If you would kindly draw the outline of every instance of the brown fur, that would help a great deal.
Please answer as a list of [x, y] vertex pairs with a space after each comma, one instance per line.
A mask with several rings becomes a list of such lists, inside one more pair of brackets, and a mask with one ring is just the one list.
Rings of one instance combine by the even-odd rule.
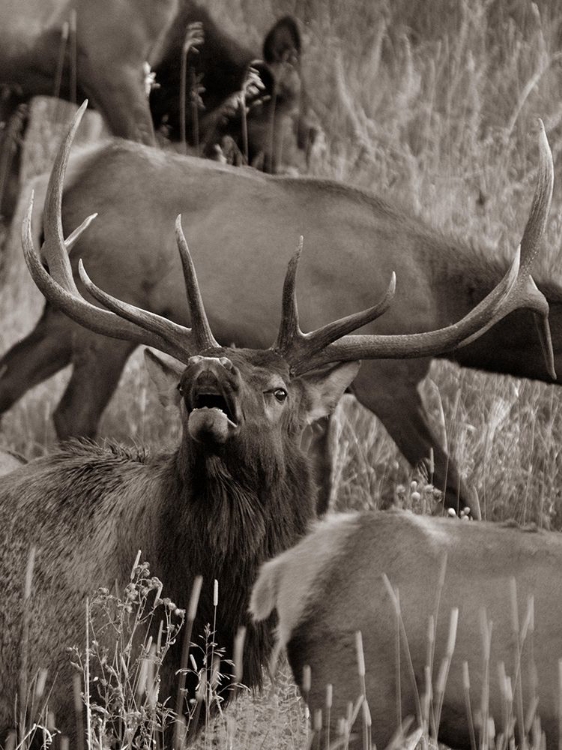
[[[72, 672], [66, 648], [75, 644], [84, 649], [85, 598], [101, 586], [124, 590], [138, 549], [165, 586], [164, 595], [186, 608], [195, 575], [203, 574], [204, 584], [192, 638], [199, 645], [205, 624], [213, 623], [213, 578], [219, 581], [219, 596], [215, 642], [226, 651], [221, 671], [228, 676], [220, 694], [227, 701], [234, 639], [240, 625], [248, 626], [243, 664], [243, 683], [259, 687], [272, 643], [269, 626], [251, 624], [247, 612], [250, 589], [260, 563], [297, 542], [316, 513], [308, 463], [299, 446], [305, 424], [331, 410], [358, 370], [355, 362], [333, 367], [322, 374], [292, 378], [283, 357], [272, 351], [214, 349], [177, 370], [149, 356], [151, 367], [156, 369], [161, 395], [178, 405], [184, 426], [183, 440], [173, 453], [152, 455], [111, 445], [74, 442], [5, 476], [0, 483], [0, 570], [4, 600], [0, 610], [0, 735], [14, 722], [13, 709], [20, 667], [24, 571], [31, 546], [36, 548], [28, 650], [29, 678], [40, 668], [48, 668], [49, 709], [54, 711], [61, 731], [73, 735]], [[180, 381], [186, 393], [211, 373], [220, 390], [230, 390], [238, 411], [237, 432], [224, 443], [192, 435], [188, 397], [181, 398], [176, 387]], [[174, 696], [182, 642], [173, 647], [162, 673], [161, 697]], [[289, 392], [286, 401], [278, 404], [271, 389], [283, 387]], [[228, 357], [233, 367], [225, 368], [217, 358]], [[187, 681], [192, 696], [196, 685]], [[157, 636], [159, 621], [152, 625]]]
[[[312, 714], [325, 707], [326, 685], [332, 684], [334, 703], [331, 714], [331, 737], [335, 739], [338, 719], [347, 715], [347, 701], [356, 702], [361, 693], [354, 633], [361, 630], [367, 674], [366, 693], [372, 719], [372, 738], [377, 747], [386, 747], [402, 718], [418, 716], [416, 693], [424, 694], [428, 647], [429, 616], [437, 618], [432, 680], [434, 687], [447, 645], [451, 609], [460, 608], [456, 644], [447, 682], [438, 739], [451, 747], [470, 748], [470, 740], [462, 677], [462, 663], [468, 661], [473, 711], [478, 709], [484, 685], [482, 611], [492, 630], [489, 684], [490, 710], [498, 733], [503, 730], [503, 697], [498, 685], [498, 667], [503, 662], [516, 696], [518, 664], [515, 655], [511, 590], [515, 580], [519, 613], [519, 633], [523, 632], [531, 596], [534, 608], [534, 633], [528, 631], [519, 664], [524, 713], [532, 703], [531, 684], [536, 664], [539, 702], [537, 710], [549, 748], [558, 743], [559, 659], [562, 655], [562, 596], [559, 581], [562, 564], [562, 535], [553, 533], [524, 531], [487, 523], [467, 524], [397, 512], [352, 514], [322, 523], [295, 547], [263, 566], [252, 594], [251, 609], [257, 621], [277, 610], [280, 645], [286, 647], [296, 681], [302, 686], [304, 665], [312, 669], [312, 688], [305, 696]], [[398, 598], [407, 644], [402, 640], [399, 669], [396, 654], [397, 624], [396, 609], [382, 575], [387, 577]], [[354, 728], [356, 739], [352, 747], [362, 747], [360, 718]], [[438, 584], [445, 561], [445, 576], [442, 591]], [[414, 685], [408, 664], [411, 657], [417, 689]], [[401, 707], [398, 712], [398, 674], [400, 678]]]
[[[275, 291], [301, 233], [306, 244], [300, 271], [302, 325], [305, 331], [369, 305], [382, 295], [393, 269], [397, 274], [397, 294], [390, 311], [368, 327], [371, 332], [396, 333], [430, 330], [459, 319], [501, 279], [506, 263], [440, 232], [366, 191], [324, 180], [270, 176], [116, 141], [84, 153], [69, 182], [63, 205], [63, 222], [68, 233], [94, 210], [100, 214], [70, 255], [74, 269], [80, 257], [94, 282], [121, 298], [179, 321], [186, 321], [186, 308], [178, 272], [173, 225], [174, 216], [181, 211], [216, 335], [220, 342], [254, 346], [266, 345], [275, 335], [279, 312]], [[1, 363], [6, 369], [0, 380], [0, 412], [9, 408], [27, 389], [73, 359], [74, 372], [65, 395], [54, 414], [58, 436], [95, 435], [100, 417], [133, 346], [82, 332], [61, 313], [48, 306], [34, 332], [5, 355]], [[436, 487], [447, 490], [447, 505], [471, 505], [471, 496], [431, 428], [417, 388], [429, 369], [430, 359], [418, 360], [375, 360], [364, 363], [352, 389], [359, 400], [379, 417], [408, 460], [414, 465], [434, 452]], [[473, 344], [445, 355], [465, 366], [549, 381], [531, 314], [523, 309], [508, 316]], [[537, 279], [550, 304], [550, 320], [558, 373], [562, 372], [562, 288], [553, 281]]]
[[[197, 22], [203, 25], [204, 43], [189, 55], [189, 70], [204, 88], [197, 137], [189, 105], [186, 140], [202, 154], [217, 159], [217, 145], [225, 141], [233, 144], [234, 154], [224, 156], [239, 163], [244, 149], [240, 110], [233, 112], [228, 99], [241, 88], [250, 62], [259, 72], [265, 89], [247, 99], [248, 157], [251, 164], [269, 172], [306, 167], [307, 154], [318, 132], [301, 79], [301, 38], [295, 19], [283, 16], [266, 34], [262, 53], [251, 50], [221, 30], [205, 8], [192, 0], [60, 0], [6, 0], [0, 8], [0, 123], [14, 123], [0, 130], [0, 217], [9, 224], [17, 199], [21, 152], [20, 146], [27, 123], [25, 105], [35, 95], [54, 95], [60, 51], [63, 45], [62, 29], [76, 11], [76, 92], [72, 88], [71, 55], [67, 41], [59, 95], [66, 100], [81, 102], [85, 99], [101, 113], [113, 135], [148, 144], [155, 144], [155, 127], [173, 142], [181, 142], [180, 117], [180, 74], [183, 43], [188, 25]], [[148, 98], [143, 67], [147, 61], [153, 66], [158, 86]]]

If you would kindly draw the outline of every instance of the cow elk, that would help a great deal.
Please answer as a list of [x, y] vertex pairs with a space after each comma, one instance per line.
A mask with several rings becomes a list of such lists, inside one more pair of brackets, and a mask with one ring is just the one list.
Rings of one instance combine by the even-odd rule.
[[[169, 140], [180, 141], [183, 137], [203, 155], [216, 156], [215, 148], [226, 137], [234, 140], [239, 152], [245, 152], [250, 163], [268, 171], [305, 166], [306, 156], [317, 131], [302, 82], [300, 66], [301, 38], [295, 19], [286, 15], [270, 29], [264, 40], [263, 60], [256, 59], [256, 54], [220, 29], [206, 9], [192, 0], [54, 0], [2, 0], [0, 16], [0, 216], [8, 224], [17, 201], [21, 133], [27, 123], [24, 106], [35, 95], [54, 95], [73, 102], [86, 98], [99, 110], [113, 135], [154, 146], [156, 129], [165, 131]], [[249, 95], [243, 105], [248, 110], [245, 122], [241, 114], [242, 104], [233, 107], [231, 98], [243, 89], [251, 65], [258, 71], [263, 88]], [[148, 98], [145, 65], [149, 62], [158, 85]], [[189, 90], [181, 93], [184, 54], [188, 54]], [[189, 53], [184, 52], [187, 35], [195, 24], [198, 29]], [[179, 126], [185, 113], [184, 128]]]
[[318, 525], [309, 536], [262, 567], [251, 597], [251, 611], [258, 622], [276, 610], [278, 647], [286, 648], [293, 674], [305, 697], [318, 735], [310, 747], [327, 747], [343, 735], [351, 748], [387, 747], [404, 722], [413, 720], [451, 748], [489, 747], [495, 736], [498, 748], [511, 746], [510, 737], [515, 735], [519, 747], [526, 747], [523, 735], [532, 734], [534, 747], [542, 746], [540, 731], [546, 733], [546, 747], [557, 748], [560, 737], [560, 688], [562, 593], [559, 582], [562, 565], [562, 535], [489, 523], [463, 524], [396, 511], [334, 515]]
[[[260, 685], [262, 667], [271, 649], [270, 623], [251, 624], [248, 612], [250, 590], [260, 564], [298, 541], [315, 515], [309, 464], [299, 444], [305, 425], [329, 412], [360, 369], [358, 360], [374, 357], [432, 356], [473, 336], [520, 301], [528, 264], [536, 251], [548, 209], [552, 178], [546, 156], [521, 250], [499, 285], [461, 321], [439, 330], [411, 335], [355, 335], [351, 332], [383, 313], [393, 297], [393, 280], [380, 304], [304, 334], [300, 330], [296, 301], [297, 252], [289, 264], [283, 291], [282, 318], [275, 344], [268, 349], [223, 348], [214, 339], [202, 302], [193, 266], [178, 219], [177, 240], [190, 311], [190, 329], [115, 298], [95, 287], [81, 267], [81, 282], [102, 307], [97, 307], [79, 295], [66, 251], [90, 222], [85, 222], [65, 243], [60, 216], [65, 167], [78, 118], [70, 130], [54, 164], [46, 201], [44, 256], [47, 272], [33, 246], [29, 210], [23, 230], [24, 251], [33, 279], [51, 302], [82, 325], [101, 334], [151, 346], [179, 360], [183, 365], [168, 365], [150, 351], [145, 355], [163, 401], [177, 405], [184, 430], [179, 446], [172, 453], [151, 455], [141, 450], [73, 441], [11, 473], [0, 484], [0, 526], [5, 533], [0, 549], [0, 572], [3, 585], [0, 630], [0, 725], [4, 730], [13, 720], [13, 699], [20, 669], [21, 581], [29, 548], [36, 548], [33, 594], [27, 604], [27, 662], [31, 668], [48, 667], [49, 705], [64, 732], [72, 734], [67, 646], [83, 643], [85, 597], [99, 585], [123, 589], [129, 580], [131, 562], [140, 548], [175, 603], [184, 606], [196, 574], [205, 576], [192, 638], [196, 643], [213, 614], [213, 579], [218, 580], [219, 598], [215, 639], [231, 659], [234, 638], [240, 624], [248, 627], [242, 667], [244, 684]], [[161, 695], [171, 695], [180, 661], [180, 644], [175, 645], [162, 675]]]
[[[76, 281], [79, 256], [97, 284], [122, 299], [186, 325], [189, 320], [171, 226], [179, 211], [188, 225], [201, 284], [208, 294], [212, 329], [220, 343], [262, 347], [275, 338], [277, 314], [274, 291], [299, 235], [304, 235], [307, 249], [299, 273], [305, 293], [301, 306], [302, 324], [311, 329], [348, 314], [384, 290], [382, 281], [395, 269], [399, 280], [395, 303], [389, 312], [365, 330], [374, 333], [406, 333], [442, 327], [466, 314], [502, 277], [506, 264], [499, 258], [447, 237], [368, 193], [327, 180], [269, 176], [123, 142], [113, 142], [85, 152], [75, 159], [62, 206], [63, 225], [68, 233], [94, 211], [104, 218], [80, 238], [70, 257]], [[95, 436], [100, 417], [115, 389], [124, 366], [136, 344], [131, 341], [115, 341], [84, 331], [48, 302], [34, 330], [0, 359], [0, 413], [6, 411], [29, 389], [72, 362], [73, 372], [65, 393], [53, 416], [58, 437]], [[383, 356], [364, 362], [352, 389], [358, 400], [378, 416], [412, 466], [434, 454], [434, 485], [446, 492], [447, 506], [478, 508], [431, 428], [417, 386], [429, 371], [430, 357], [391, 360]], [[552, 367], [546, 369], [531, 313], [544, 315], [549, 301], [558, 371], [562, 369], [562, 289], [549, 279], [540, 283], [541, 295], [527, 272], [525, 310], [516, 310], [476, 341], [460, 349], [440, 354], [465, 366], [552, 382]], [[328, 505], [329, 488], [323, 492], [322, 509]], [[327, 457], [327, 449], [321, 444], [319, 454]]]

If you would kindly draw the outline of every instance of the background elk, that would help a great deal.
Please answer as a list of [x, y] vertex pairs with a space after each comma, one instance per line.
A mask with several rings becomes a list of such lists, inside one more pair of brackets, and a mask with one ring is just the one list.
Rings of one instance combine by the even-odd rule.
[[[154, 70], [159, 85], [151, 92], [150, 105], [155, 129], [162, 130], [172, 142], [182, 141], [181, 117], [179, 92], [181, 88], [181, 59], [186, 30], [193, 24], [201, 24], [203, 41], [190, 50], [188, 57], [190, 91], [195, 91], [199, 82], [201, 89], [199, 94], [203, 108], [188, 105], [185, 125], [188, 142], [203, 155], [214, 156], [215, 145], [221, 143], [226, 135], [233, 140], [243, 159], [267, 172], [276, 172], [289, 166], [302, 167], [317, 134], [314, 116], [310, 107], [301, 72], [301, 36], [296, 21], [290, 16], [284, 16], [275, 23], [264, 38], [261, 57], [222, 30], [205, 8], [191, 1], [184, 0], [163, 44], [164, 51]], [[245, 105], [247, 109], [247, 154], [243, 133], [242, 108], [239, 102], [232, 102], [232, 96], [241, 92], [250, 67], [258, 71], [263, 87], [259, 92], [247, 95]]]
[[[307, 100], [302, 87], [300, 67], [301, 41], [297, 23], [288, 15], [277, 22], [265, 36], [262, 62], [252, 51], [218, 28], [207, 10], [191, 0], [126, 0], [117, 4], [110, 0], [4, 0], [0, 8], [0, 87], [4, 86], [0, 102], [0, 215], [9, 221], [17, 195], [21, 131], [26, 119], [21, 106], [37, 95], [55, 95], [76, 102], [87, 97], [103, 116], [113, 135], [148, 144], [155, 144], [154, 127], [165, 130], [171, 141], [180, 141], [180, 82], [184, 41], [188, 27], [195, 22], [201, 25], [203, 42], [192, 47], [188, 57], [190, 90], [205, 87], [199, 95], [204, 110], [192, 105], [187, 93], [186, 139], [203, 153], [214, 155], [213, 146], [227, 134], [244, 153], [240, 108], [229, 103], [231, 95], [241, 90], [251, 62], [258, 71], [265, 88], [244, 103], [249, 107], [247, 119], [248, 158], [254, 165], [273, 172], [283, 165], [303, 166], [305, 153], [316, 131], [310, 123]], [[148, 61], [152, 65], [159, 86], [148, 99], [143, 65]], [[194, 127], [194, 110], [198, 111], [198, 127]]]
[[[400, 336], [355, 335], [351, 333], [384, 312], [393, 297], [393, 281], [380, 304], [304, 334], [300, 330], [296, 299], [297, 252], [289, 265], [283, 292], [282, 320], [274, 346], [264, 350], [223, 348], [214, 340], [202, 303], [191, 259], [178, 221], [177, 236], [191, 319], [191, 329], [120, 301], [97, 288], [82, 270], [81, 281], [105, 310], [82, 299], [73, 280], [67, 249], [89, 224], [88, 220], [65, 243], [60, 218], [64, 170], [78, 117], [57, 156], [46, 201], [44, 255], [50, 271], [46, 272], [32, 244], [29, 211], [24, 228], [24, 250], [33, 278], [50, 300], [74, 319], [97, 332], [151, 346], [180, 360], [183, 366], [169, 366], [153, 353], [146, 354], [163, 400], [178, 405], [184, 430], [180, 444], [172, 453], [152, 456], [136, 450], [74, 442], [7, 475], [0, 485], [0, 526], [6, 535], [0, 549], [4, 599], [0, 632], [0, 726], [5, 729], [13, 720], [13, 696], [20, 672], [21, 584], [28, 550], [36, 546], [35, 591], [26, 606], [28, 664], [49, 666], [49, 704], [66, 732], [70, 732], [69, 668], [65, 646], [82, 642], [84, 597], [98, 585], [125, 587], [136, 551], [140, 548], [176, 603], [183, 605], [196, 573], [206, 575], [193, 635], [196, 642], [205, 622], [212, 621], [212, 579], [217, 578], [221, 595], [217, 616], [216, 642], [226, 646], [226, 657], [231, 656], [234, 636], [240, 624], [248, 624], [242, 676], [248, 686], [261, 683], [261, 667], [270, 650], [269, 627], [248, 623], [249, 592], [260, 563], [298, 540], [315, 514], [308, 465], [299, 443], [305, 425], [330, 411], [359, 369], [358, 359], [382, 356], [425, 356], [459, 344], [525, 300], [526, 278], [545, 224], [552, 185], [548, 164], [542, 171], [521, 248], [510, 270], [488, 296], [460, 321], [438, 331]], [[162, 695], [171, 694], [180, 658], [178, 643], [162, 677]]]
[[[143, 64], [150, 59], [177, 10], [177, 0], [139, 0], [128, 0], [117, 5], [110, 0], [46, 0], [4, 0], [0, 8], [0, 84], [3, 88], [0, 103], [0, 120], [3, 124], [0, 167], [0, 213], [5, 219], [10, 220], [17, 194], [17, 176], [19, 169], [21, 128], [26, 118], [20, 106], [36, 95], [55, 95], [75, 101], [85, 93], [102, 114], [113, 134], [148, 144], [156, 142], [145, 87]], [[21, 122], [17, 127], [7, 125], [16, 111]]]
[[[278, 611], [277, 644], [286, 648], [294, 676], [302, 691], [305, 664], [311, 669], [311, 680], [305, 680], [303, 693], [319, 730], [323, 719], [322, 736], [338, 737], [340, 720], [349, 718], [348, 701], [355, 706], [362, 696], [370, 708], [372, 746], [386, 747], [404, 719], [412, 717], [451, 748], [481, 747], [490, 737], [487, 717], [494, 719], [496, 740], [503, 731], [506, 744], [514, 733], [520, 747], [524, 746], [523, 735], [532, 732], [537, 747], [536, 718], [546, 735], [546, 747], [556, 747], [560, 737], [559, 662], [562, 652], [560, 625], [562, 598], [559, 581], [562, 564], [562, 538], [560, 534], [501, 527], [498, 523], [459, 524], [397, 511], [334, 515], [298, 544], [263, 566], [252, 593], [251, 609], [258, 622]], [[343, 729], [356, 735], [350, 747], [365, 747], [362, 728], [364, 712], [359, 709], [357, 722]], [[333, 688], [331, 708], [326, 705], [327, 685]], [[467, 716], [467, 689], [472, 710], [481, 718]], [[363, 659], [366, 672], [364, 679], [358, 665]], [[476, 745], [470, 737], [476, 723]], [[358, 646], [357, 631], [362, 635], [362, 648]]]
[[[300, 273], [305, 294], [301, 312], [305, 326], [313, 328], [367, 303], [374, 291], [383, 294], [382, 279], [396, 269], [399, 278], [396, 301], [388, 315], [370, 325], [369, 332], [406, 333], [443, 326], [463, 315], [490, 290], [506, 269], [503, 261], [446, 236], [367, 192], [324, 180], [268, 176], [116, 141], [84, 153], [76, 160], [63, 203], [63, 223], [68, 232], [94, 210], [104, 218], [80, 239], [70, 258], [76, 276], [78, 257], [83, 259], [95, 281], [124, 300], [186, 324], [187, 308], [179, 283], [179, 268], [170, 226], [180, 210], [190, 231], [201, 284], [213, 303], [210, 307], [211, 324], [220, 342], [263, 347], [275, 336], [277, 313], [274, 290], [299, 235], [304, 235], [307, 248]], [[74, 372], [54, 416], [58, 437], [95, 436], [100, 417], [136, 344], [76, 331], [78, 326], [48, 303], [35, 329], [0, 359], [0, 412], [9, 409], [27, 390], [72, 362]], [[383, 357], [364, 363], [352, 387], [357, 399], [379, 417], [411, 465], [428, 458], [432, 449], [435, 461], [434, 484], [447, 492], [447, 505], [476, 508], [473, 500], [430, 426], [417, 387], [429, 370], [430, 358], [392, 361]], [[544, 364], [539, 338], [527, 310], [516, 311], [474, 343], [443, 355], [471, 367], [549, 381], [553, 376]], [[561, 288], [546, 280], [539, 284], [551, 307], [555, 355], [562, 353]], [[544, 315], [544, 299], [527, 277], [527, 308]], [[217, 263], [224, 273], [216, 274]]]

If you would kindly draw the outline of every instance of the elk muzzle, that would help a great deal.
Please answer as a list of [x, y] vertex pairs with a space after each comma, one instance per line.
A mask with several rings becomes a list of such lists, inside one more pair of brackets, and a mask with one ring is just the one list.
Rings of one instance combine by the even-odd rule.
[[191, 437], [198, 442], [206, 444], [223, 444], [239, 432], [240, 412], [238, 398], [240, 387], [240, 373], [228, 357], [208, 357], [197, 355], [189, 359], [185, 375], [189, 385], [184, 389], [184, 398], [188, 413], [188, 430]]

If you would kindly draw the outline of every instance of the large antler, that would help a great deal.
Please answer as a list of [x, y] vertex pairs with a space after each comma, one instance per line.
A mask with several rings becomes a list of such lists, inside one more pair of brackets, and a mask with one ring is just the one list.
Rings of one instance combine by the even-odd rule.
[[533, 202], [520, 247], [510, 268], [502, 280], [469, 314], [453, 325], [425, 333], [399, 335], [345, 335], [376, 318], [388, 307], [394, 292], [394, 277], [384, 298], [377, 306], [327, 325], [310, 333], [304, 333], [299, 329], [295, 287], [297, 262], [300, 256], [300, 248], [290, 262], [285, 281], [283, 296], [283, 314], [278, 338], [273, 348], [279, 351], [290, 364], [293, 373], [300, 374], [332, 362], [379, 358], [412, 358], [438, 355], [475, 339], [515, 308], [529, 308], [542, 319], [541, 342], [551, 376], [555, 377], [554, 362], [548, 319], [548, 303], [536, 287], [530, 275], [531, 266], [538, 252], [549, 211], [553, 185], [553, 169], [552, 156], [541, 121], [539, 144], [540, 157], [537, 182]]
[[184, 362], [193, 354], [218, 345], [211, 332], [204, 309], [193, 265], [181, 226], [181, 216], [176, 220], [176, 236], [183, 270], [191, 316], [192, 328], [187, 328], [155, 314], [118, 300], [97, 288], [89, 278], [80, 261], [79, 270], [81, 279], [88, 291], [108, 309], [101, 309], [82, 297], [73, 279], [68, 251], [96, 215], [88, 217], [65, 241], [62, 228], [61, 209], [64, 178], [72, 142], [88, 102], [83, 102], [59, 148], [50, 177], [45, 205], [44, 220], [45, 241], [41, 250], [50, 271], [44, 269], [33, 243], [31, 230], [32, 198], [22, 229], [22, 240], [26, 262], [36, 284], [50, 302], [61, 309], [75, 321], [97, 333], [154, 347]]

